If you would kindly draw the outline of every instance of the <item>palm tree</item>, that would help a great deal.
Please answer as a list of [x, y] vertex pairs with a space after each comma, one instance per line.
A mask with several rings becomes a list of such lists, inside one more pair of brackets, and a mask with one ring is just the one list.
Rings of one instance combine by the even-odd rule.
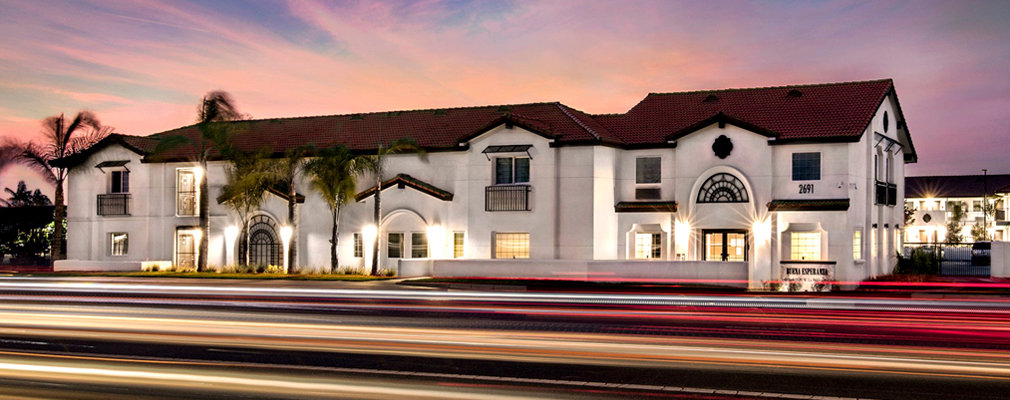
[[211, 91], [204, 96], [198, 109], [196, 126], [200, 132], [199, 138], [193, 140], [185, 136], [174, 136], [162, 138], [159, 142], [156, 152], [167, 150], [182, 143], [188, 143], [196, 148], [197, 152], [195, 159], [203, 173], [199, 183], [198, 193], [199, 203], [199, 220], [201, 235], [198, 251], [198, 258], [197, 271], [206, 271], [209, 236], [209, 190], [207, 172], [207, 164], [211, 157], [212, 151], [217, 150], [219, 154], [228, 141], [232, 126], [229, 122], [248, 118], [248, 116], [237, 111], [232, 98], [226, 91]]
[[335, 272], [338, 267], [338, 257], [339, 217], [343, 206], [351, 202], [355, 194], [357, 176], [363, 171], [363, 159], [355, 157], [346, 147], [340, 145], [320, 151], [317, 156], [306, 163], [304, 168], [311, 181], [312, 188], [322, 196], [331, 211], [332, 220], [330, 245], [330, 273]]
[[305, 157], [311, 150], [307, 147], [299, 147], [285, 152], [285, 157], [277, 162], [273, 169], [275, 173], [275, 179], [280, 186], [287, 191], [288, 213], [287, 219], [288, 225], [294, 233], [290, 239], [288, 259], [289, 269], [297, 268], [297, 254], [298, 220], [296, 217], [296, 198], [297, 194], [295, 186], [297, 177], [305, 166]]
[[242, 231], [246, 245], [242, 247], [243, 251], [241, 255], [244, 265], [249, 265], [249, 249], [250, 245], [249, 216], [254, 210], [258, 209], [264, 200], [268, 189], [273, 185], [275, 173], [272, 169], [276, 166], [269, 160], [269, 152], [264, 151], [250, 152], [239, 151], [230, 145], [226, 145], [221, 148], [223, 157], [228, 160], [228, 164], [225, 168], [227, 183], [222, 189], [222, 195], [218, 198], [219, 202], [226, 204], [238, 214], [242, 223]]
[[376, 237], [373, 243], [371, 274], [376, 276], [379, 271], [379, 244], [381, 236], [381, 186], [382, 180], [385, 170], [385, 161], [387, 156], [395, 154], [406, 153], [417, 153], [423, 161], [427, 162], [427, 154], [416, 142], [408, 138], [403, 138], [394, 141], [387, 146], [379, 145], [375, 155], [364, 156], [365, 169], [373, 175], [376, 183], [376, 191], [374, 197], [374, 223], [376, 227]]
[[46, 195], [42, 194], [40, 189], [35, 189], [34, 192], [27, 190], [24, 180], [18, 182], [17, 190], [13, 190], [9, 188], [3, 189], [11, 196], [6, 200], [0, 199], [0, 206], [7, 207], [47, 206], [53, 205]]
[[54, 229], [52, 239], [52, 259], [57, 260], [65, 258], [64, 250], [62, 245], [64, 236], [63, 225], [65, 218], [65, 211], [63, 186], [68, 174], [68, 167], [60, 165], [54, 165], [53, 161], [80, 153], [104, 138], [111, 132], [112, 128], [102, 126], [93, 114], [82, 110], [72, 121], [67, 121], [64, 114], [47, 118], [42, 123], [44, 130], [44, 140], [40, 142], [29, 142], [16, 156], [16, 161], [38, 172], [48, 181], [55, 186], [55, 194]]

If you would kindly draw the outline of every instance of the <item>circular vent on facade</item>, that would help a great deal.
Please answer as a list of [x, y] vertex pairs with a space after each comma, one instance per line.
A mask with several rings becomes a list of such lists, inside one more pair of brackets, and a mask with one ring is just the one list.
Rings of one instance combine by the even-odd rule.
[[932, 220], [932, 219], [931, 215], [927, 213], [922, 218], [923, 222], [928, 223]]

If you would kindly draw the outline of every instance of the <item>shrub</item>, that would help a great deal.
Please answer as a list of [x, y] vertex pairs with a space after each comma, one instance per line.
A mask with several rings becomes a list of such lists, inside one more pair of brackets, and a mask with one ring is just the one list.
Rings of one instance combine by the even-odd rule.
[[396, 277], [398, 272], [394, 269], [384, 269], [380, 271], [379, 272], [379, 276], [388, 277]]
[[769, 280], [767, 281], [762, 281], [762, 283], [765, 289], [769, 291], [780, 291], [782, 283], [781, 281], [773, 280]]
[[903, 256], [899, 251], [897, 254], [898, 262], [893, 272], [895, 275], [935, 275], [939, 273], [940, 258], [936, 252], [927, 250], [921, 247], [913, 249], [908, 257]]

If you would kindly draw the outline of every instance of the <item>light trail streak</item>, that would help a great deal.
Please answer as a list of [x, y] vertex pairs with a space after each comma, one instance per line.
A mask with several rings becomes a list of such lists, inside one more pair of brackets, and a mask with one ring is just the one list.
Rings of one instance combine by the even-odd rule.
[[[988, 350], [935, 353], [924, 356], [914, 347], [899, 353], [893, 346], [887, 355], [851, 351], [839, 352], [839, 346], [808, 344], [800, 351], [765, 347], [765, 342], [709, 339], [703, 342], [682, 339], [581, 333], [502, 331], [363, 326], [273, 321], [290, 316], [257, 314], [247, 321], [226, 313], [206, 313], [199, 318], [184, 316], [190, 311], [160, 310], [160, 317], [149, 316], [146, 310], [135, 310], [136, 315], [128, 316], [129, 310], [121, 309], [114, 315], [82, 314], [79, 309], [72, 312], [0, 311], [0, 334], [52, 338], [97, 339], [137, 342], [285, 351], [342, 352], [430, 357], [620, 366], [667, 367], [676, 364], [708, 364], [849, 371], [988, 379], [1010, 379], [1010, 362], [1005, 353]], [[875, 346], [862, 346], [871, 351]]]
[[402, 290], [230, 287], [222, 286], [121, 284], [64, 281], [46, 282], [31, 278], [2, 278], [0, 282], [0, 289], [9, 292], [60, 292], [97, 294], [187, 296], [209, 297], [236, 296], [280, 299], [354, 299], [439, 302], [452, 301], [546, 303], [581, 305], [595, 305], [599, 304], [698, 307], [782, 308], [881, 311], [954, 311], [966, 313], [1010, 313], [1010, 300], [997, 298], [987, 299], [961, 299], [957, 300], [860, 298], [745, 296], [653, 295], [621, 294], [529, 293], [503, 292], [441, 292]]

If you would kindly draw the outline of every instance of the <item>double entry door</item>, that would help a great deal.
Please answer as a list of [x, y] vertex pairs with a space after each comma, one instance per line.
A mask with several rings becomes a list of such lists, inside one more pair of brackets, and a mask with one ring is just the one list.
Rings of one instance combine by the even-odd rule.
[[748, 246], [747, 241], [748, 232], [745, 230], [703, 230], [704, 237], [705, 261], [747, 261]]

